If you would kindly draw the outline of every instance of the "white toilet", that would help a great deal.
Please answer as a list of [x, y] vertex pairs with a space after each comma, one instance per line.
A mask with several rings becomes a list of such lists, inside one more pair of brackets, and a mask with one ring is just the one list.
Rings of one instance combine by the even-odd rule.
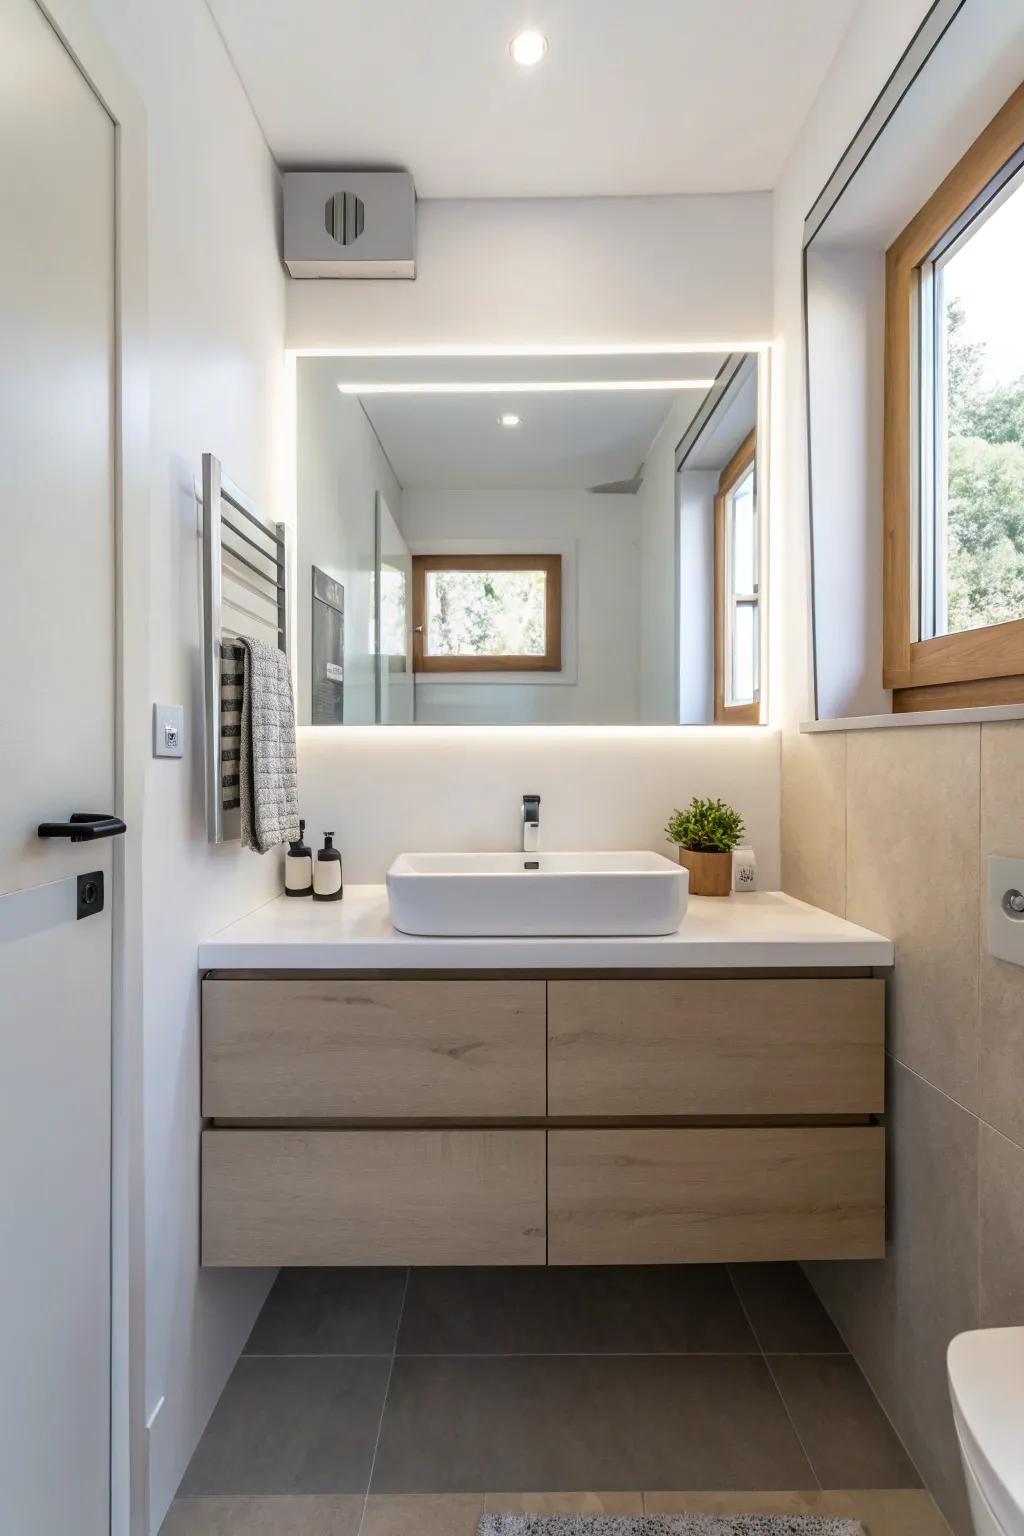
[[949, 1345], [947, 1361], [950, 1392], [976, 1536], [1024, 1536], [1024, 1327], [972, 1331], [958, 1335]]

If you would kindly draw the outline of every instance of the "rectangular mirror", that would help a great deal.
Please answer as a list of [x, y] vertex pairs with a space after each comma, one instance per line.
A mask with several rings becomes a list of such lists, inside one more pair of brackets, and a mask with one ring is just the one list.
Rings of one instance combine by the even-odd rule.
[[761, 452], [764, 358], [758, 354], [611, 352], [576, 355], [301, 357], [297, 360], [298, 715], [300, 724], [752, 724], [763, 719], [765, 477]]

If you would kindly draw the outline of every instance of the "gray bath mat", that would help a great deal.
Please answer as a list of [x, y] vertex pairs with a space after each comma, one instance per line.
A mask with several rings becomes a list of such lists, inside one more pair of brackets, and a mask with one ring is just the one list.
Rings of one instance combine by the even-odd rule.
[[598, 1516], [585, 1514], [550, 1516], [531, 1514], [497, 1514], [480, 1517], [477, 1536], [867, 1536], [858, 1520], [835, 1517], [796, 1515], [658, 1515], [643, 1517]]

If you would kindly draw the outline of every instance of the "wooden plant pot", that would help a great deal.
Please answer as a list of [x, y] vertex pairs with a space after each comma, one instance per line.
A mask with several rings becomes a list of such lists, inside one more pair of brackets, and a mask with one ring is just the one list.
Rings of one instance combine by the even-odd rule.
[[678, 850], [679, 861], [689, 872], [689, 891], [693, 896], [724, 897], [731, 895], [732, 883], [732, 852], [701, 852], [689, 850], [680, 846]]

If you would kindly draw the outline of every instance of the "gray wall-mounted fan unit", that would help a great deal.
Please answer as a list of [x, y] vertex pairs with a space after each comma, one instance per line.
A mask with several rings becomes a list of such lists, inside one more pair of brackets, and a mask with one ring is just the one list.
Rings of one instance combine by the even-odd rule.
[[415, 187], [409, 172], [334, 172], [285, 172], [284, 177], [284, 259], [292, 278], [395, 278], [415, 278]]

